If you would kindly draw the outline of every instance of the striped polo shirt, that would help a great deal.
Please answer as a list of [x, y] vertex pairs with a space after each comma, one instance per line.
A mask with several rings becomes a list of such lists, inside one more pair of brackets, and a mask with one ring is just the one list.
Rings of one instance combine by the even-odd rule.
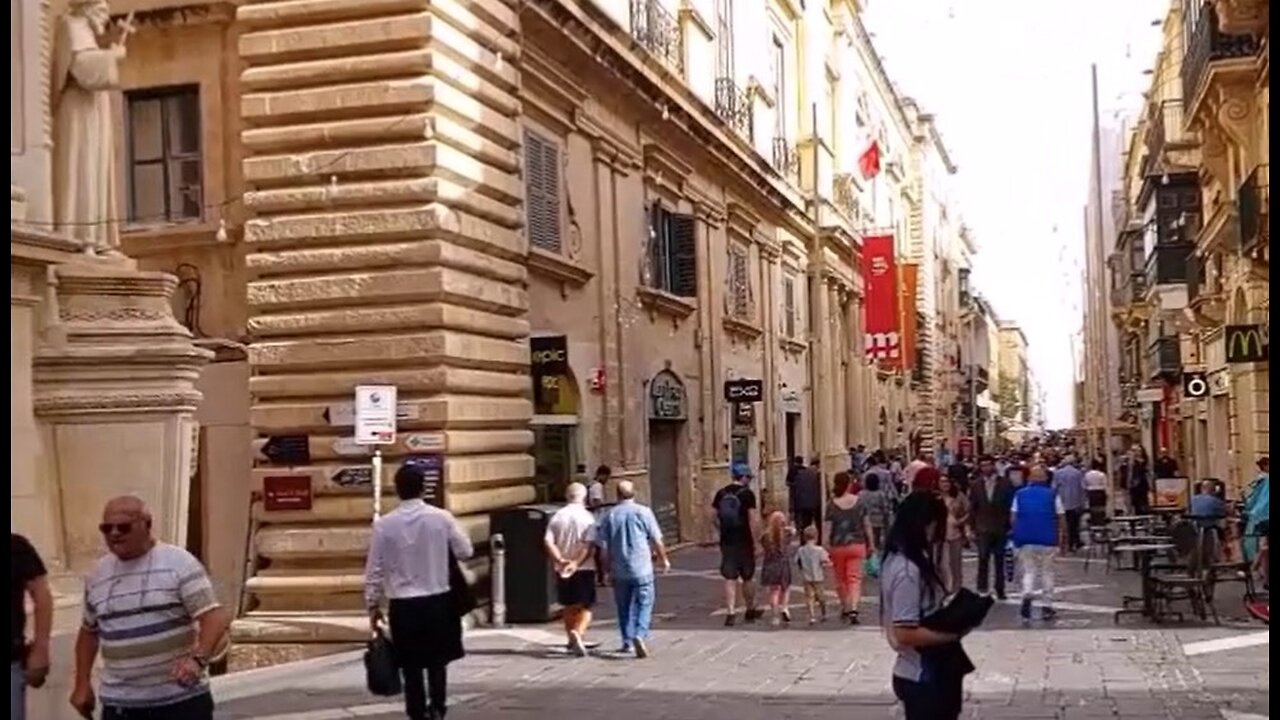
[[177, 683], [170, 675], [176, 660], [192, 652], [196, 637], [195, 618], [219, 606], [211, 583], [201, 563], [185, 549], [159, 542], [141, 557], [126, 561], [109, 554], [100, 559], [85, 583], [84, 628], [98, 636], [102, 661], [99, 696], [103, 705], [123, 708], [165, 706], [209, 692], [206, 678], [191, 687]]

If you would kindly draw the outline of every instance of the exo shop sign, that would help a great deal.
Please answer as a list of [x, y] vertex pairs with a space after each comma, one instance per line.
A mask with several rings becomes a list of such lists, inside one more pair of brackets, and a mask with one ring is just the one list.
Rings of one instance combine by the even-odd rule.
[[654, 420], [679, 421], [686, 420], [688, 416], [687, 395], [684, 385], [674, 373], [669, 370], [663, 370], [653, 377], [649, 386], [650, 412], [650, 418]]
[[1226, 360], [1227, 364], [1239, 364], [1261, 362], [1267, 362], [1269, 358], [1269, 334], [1263, 325], [1230, 325], [1225, 328], [1224, 337]]
[[726, 401], [737, 403], [754, 403], [763, 401], [763, 382], [758, 379], [739, 379], [726, 381], [724, 385], [724, 397]]

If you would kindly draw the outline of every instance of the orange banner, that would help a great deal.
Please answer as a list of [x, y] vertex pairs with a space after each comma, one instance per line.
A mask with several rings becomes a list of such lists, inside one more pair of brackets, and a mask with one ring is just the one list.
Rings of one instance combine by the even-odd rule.
[[903, 263], [901, 267], [902, 277], [900, 306], [903, 314], [901, 322], [902, 330], [900, 362], [899, 368], [905, 371], [912, 369], [915, 363], [916, 341], [918, 332], [917, 321], [917, 305], [918, 265]]

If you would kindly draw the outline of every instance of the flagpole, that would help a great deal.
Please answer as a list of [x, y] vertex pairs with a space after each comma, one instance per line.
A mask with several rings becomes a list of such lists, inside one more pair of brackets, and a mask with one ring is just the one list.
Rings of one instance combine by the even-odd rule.
[[[1101, 281], [1101, 286], [1105, 287], [1108, 276], [1103, 270], [1105, 266], [1105, 251], [1102, 245], [1103, 237], [1103, 204], [1101, 150], [1101, 132], [1099, 110], [1098, 71], [1096, 63], [1091, 66], [1093, 127], [1093, 156], [1094, 170], [1097, 176], [1094, 199], [1097, 205], [1095, 216], [1095, 230], [1098, 240], [1097, 252], [1104, 257], [1101, 262], [1095, 261]], [[1111, 367], [1106, 328], [1107, 320], [1103, 317], [1100, 321], [1101, 333], [1099, 351], [1102, 369], [1103, 409], [1103, 430], [1104, 434], [1102, 446], [1104, 470], [1109, 479], [1112, 470], [1111, 451], [1113, 426], [1112, 387]], [[1106, 293], [1095, 283], [1095, 292], [1098, 296], [1096, 305], [1104, 309], [1108, 299]], [[1114, 511], [1114, 497], [1108, 509], [1109, 513]], [[1115, 493], [1108, 493], [1111, 498]]]

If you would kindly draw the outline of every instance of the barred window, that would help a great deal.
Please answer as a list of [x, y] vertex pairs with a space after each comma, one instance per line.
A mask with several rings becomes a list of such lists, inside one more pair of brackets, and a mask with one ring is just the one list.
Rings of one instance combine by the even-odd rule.
[[749, 252], [747, 248], [737, 244], [730, 244], [728, 255], [728, 270], [727, 274], [729, 295], [728, 300], [728, 306], [729, 314], [737, 319], [749, 320], [753, 313], [753, 308], [749, 266]]

